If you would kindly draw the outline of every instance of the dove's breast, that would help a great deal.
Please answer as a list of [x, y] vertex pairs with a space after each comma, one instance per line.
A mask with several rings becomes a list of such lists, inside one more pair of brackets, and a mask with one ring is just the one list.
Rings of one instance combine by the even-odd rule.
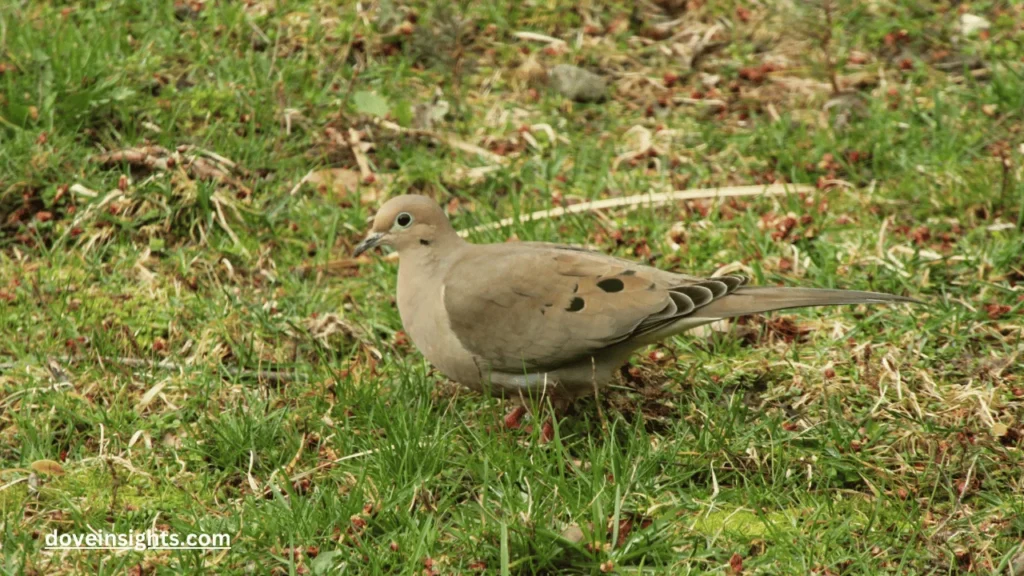
[[417, 273], [414, 261], [400, 264], [397, 295], [399, 313], [406, 332], [416, 347], [428, 361], [450, 379], [472, 389], [481, 390], [481, 373], [473, 356], [461, 343], [451, 328], [444, 304], [444, 292], [443, 275], [439, 273]]

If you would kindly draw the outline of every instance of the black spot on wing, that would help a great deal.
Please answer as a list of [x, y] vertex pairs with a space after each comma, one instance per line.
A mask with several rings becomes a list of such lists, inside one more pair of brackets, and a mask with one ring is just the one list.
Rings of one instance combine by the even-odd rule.
[[618, 278], [607, 278], [597, 282], [597, 286], [604, 291], [610, 293], [621, 292], [624, 288], [624, 284], [622, 280]]
[[577, 312], [583, 309], [585, 305], [585, 301], [579, 297], [574, 297], [570, 303], [566, 310], [570, 312]]

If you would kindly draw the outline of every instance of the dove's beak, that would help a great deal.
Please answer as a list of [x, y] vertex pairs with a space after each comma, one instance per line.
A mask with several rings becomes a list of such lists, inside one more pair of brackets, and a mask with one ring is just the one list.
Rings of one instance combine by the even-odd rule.
[[383, 239], [385, 235], [384, 233], [375, 233], [371, 232], [368, 236], [355, 247], [353, 257], [358, 257], [363, 253], [379, 245]]

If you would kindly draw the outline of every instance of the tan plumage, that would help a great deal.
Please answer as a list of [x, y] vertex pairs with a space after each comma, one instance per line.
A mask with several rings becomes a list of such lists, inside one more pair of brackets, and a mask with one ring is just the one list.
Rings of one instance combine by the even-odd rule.
[[666, 271], [574, 247], [530, 242], [478, 245], [460, 239], [437, 204], [421, 196], [401, 196], [388, 201], [377, 214], [370, 235], [356, 250], [357, 254], [381, 243], [395, 247], [400, 253], [398, 304], [405, 330], [427, 359], [453, 380], [475, 389], [518, 395], [543, 389], [554, 398], [571, 399], [613, 381], [615, 372], [636, 349], [697, 326], [725, 318], [796, 307], [887, 302], [913, 302], [909, 298], [881, 293], [822, 289], [744, 286], [744, 277], [701, 278]]

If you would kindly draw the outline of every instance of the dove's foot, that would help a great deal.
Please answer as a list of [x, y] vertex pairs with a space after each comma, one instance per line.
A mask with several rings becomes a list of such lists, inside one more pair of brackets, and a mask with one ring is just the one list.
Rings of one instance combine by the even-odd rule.
[[553, 440], [554, 436], [554, 429], [552, 420], [549, 417], [543, 424], [541, 429], [540, 444], [546, 444]]
[[520, 421], [522, 417], [527, 411], [526, 407], [521, 405], [515, 407], [504, 417], [503, 421], [506, 428], [512, 429], [516, 429], [520, 427], [521, 423]]

